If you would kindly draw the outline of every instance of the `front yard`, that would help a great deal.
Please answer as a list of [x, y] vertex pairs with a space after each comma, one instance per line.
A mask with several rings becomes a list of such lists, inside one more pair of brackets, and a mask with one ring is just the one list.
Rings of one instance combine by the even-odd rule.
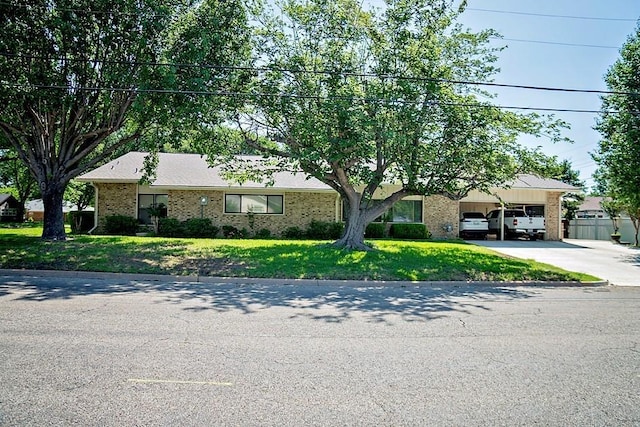
[[585, 274], [568, 272], [552, 266], [531, 261], [505, 257], [488, 249], [460, 242], [374, 240], [376, 250], [368, 252], [348, 252], [335, 249], [326, 241], [296, 240], [184, 239], [140, 237], [70, 235], [66, 242], [45, 242], [40, 239], [41, 228], [0, 228], [0, 268], [114, 272], [183, 275], [272, 278], [302, 278], [362, 280], [473, 281], [479, 280], [500, 281], [590, 281], [598, 279]]

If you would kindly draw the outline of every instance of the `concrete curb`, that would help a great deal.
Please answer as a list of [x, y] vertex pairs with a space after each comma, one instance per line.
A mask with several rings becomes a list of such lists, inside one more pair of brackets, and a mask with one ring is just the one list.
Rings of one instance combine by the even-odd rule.
[[554, 281], [518, 281], [506, 282], [484, 281], [397, 281], [357, 280], [287, 279], [257, 278], [227, 277], [213, 277], [192, 275], [182, 276], [147, 274], [114, 273], [104, 272], [80, 271], [42, 270], [0, 269], [0, 276], [46, 277], [67, 278], [102, 279], [137, 281], [172, 282], [211, 284], [262, 285], [293, 285], [316, 286], [357, 287], [443, 287], [447, 286], [454, 287], [474, 286], [483, 287], [597, 287], [610, 285], [608, 281], [583, 282], [573, 281], [566, 282]]

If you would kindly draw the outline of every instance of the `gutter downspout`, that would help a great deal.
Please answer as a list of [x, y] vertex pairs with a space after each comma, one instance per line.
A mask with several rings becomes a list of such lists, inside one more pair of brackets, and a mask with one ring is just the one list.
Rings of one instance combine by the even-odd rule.
[[94, 227], [89, 230], [88, 233], [90, 236], [98, 227], [98, 210], [99, 190], [97, 186], [92, 182], [91, 185], [95, 188], [94, 205], [95, 205], [94, 210]]

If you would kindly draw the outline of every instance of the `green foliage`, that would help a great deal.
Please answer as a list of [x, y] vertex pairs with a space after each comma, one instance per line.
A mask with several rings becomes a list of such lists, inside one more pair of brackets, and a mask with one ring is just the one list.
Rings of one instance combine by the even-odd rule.
[[303, 239], [305, 235], [305, 232], [300, 228], [296, 226], [292, 226], [287, 228], [283, 231], [282, 236], [287, 239]]
[[211, 238], [216, 237], [220, 229], [212, 224], [210, 218], [192, 218], [186, 220], [182, 222], [182, 227], [184, 231], [184, 237], [200, 237]]
[[137, 219], [129, 216], [121, 215], [113, 215], [109, 216], [106, 216], [105, 219], [104, 229], [107, 234], [116, 235], [135, 235], [138, 228], [138, 223]]
[[265, 228], [261, 228], [263, 229], [258, 230], [255, 235], [255, 238], [260, 239], [270, 239], [272, 236], [272, 234], [270, 230]]
[[[246, 81], [246, 73], [219, 66], [241, 64], [248, 56], [247, 39], [248, 33], [246, 12], [242, 0], [215, 0], [191, 1], [158, 0], [142, 2], [135, 0], [77, 0], [71, 1], [0, 3], [0, 75], [3, 79], [0, 88], [0, 135], [30, 169], [44, 200], [56, 200], [55, 210], [62, 209], [57, 201], [70, 180], [122, 150], [153, 149], [168, 140], [177, 141], [182, 129], [193, 129], [195, 124], [208, 127], [225, 119], [226, 103], [233, 104], [236, 98], [215, 96], [195, 96], [198, 92], [230, 91]], [[43, 238], [64, 239], [64, 227], [58, 215], [46, 215]]]
[[305, 237], [312, 239], [327, 240], [334, 239], [332, 240], [338, 239], [341, 235], [343, 231], [344, 227], [343, 223], [337, 222], [328, 222], [313, 220], [309, 224], [305, 233]]
[[237, 239], [245, 239], [249, 237], [249, 233], [246, 228], [238, 229], [237, 227], [229, 225], [222, 225], [222, 231], [224, 238]]
[[94, 227], [94, 211], [73, 211], [68, 213], [68, 218], [71, 228], [71, 232], [75, 234], [87, 232]]
[[[378, 217], [395, 202], [407, 196], [437, 194], [459, 199], [473, 189], [485, 190], [513, 178], [530, 153], [517, 142], [518, 134], [547, 135], [559, 141], [563, 123], [533, 115], [526, 116], [491, 107], [479, 86], [455, 84], [450, 81], [489, 81], [496, 70], [497, 49], [489, 44], [496, 33], [491, 30], [472, 33], [453, 23], [465, 7], [452, 0], [411, 0], [386, 3], [383, 9], [365, 8], [358, 0], [293, 0], [275, 4], [275, 9], [252, 18], [256, 28], [253, 44], [254, 55], [268, 71], [256, 73], [252, 81], [252, 91], [260, 96], [247, 96], [244, 108], [238, 109], [236, 123], [250, 147], [282, 161], [269, 172], [295, 165], [338, 191], [355, 214], [346, 220], [346, 227], [357, 227]], [[400, 188], [378, 205], [367, 203], [382, 183], [400, 183]], [[234, 148], [233, 138], [230, 143], [223, 139], [207, 150], [213, 154]], [[349, 248], [363, 246], [364, 234], [341, 244]]]
[[622, 210], [629, 214], [635, 228], [635, 244], [638, 245], [638, 238], [640, 211], [640, 144], [640, 97], [636, 95], [640, 90], [640, 23], [634, 33], [627, 40], [620, 51], [620, 57], [607, 72], [605, 79], [608, 89], [614, 93], [602, 95], [602, 112], [595, 128], [603, 135], [593, 159], [598, 163], [598, 169], [595, 175], [600, 191], [611, 198], [622, 207]]
[[385, 234], [386, 228], [385, 224], [381, 223], [371, 223], [367, 225], [365, 232], [365, 237], [368, 238], [383, 238]]
[[182, 223], [178, 219], [174, 218], [159, 218], [158, 223], [158, 235], [165, 237], [179, 237], [184, 235], [185, 231]]
[[431, 237], [431, 233], [427, 230], [426, 225], [422, 224], [406, 223], [396, 223], [391, 225], [390, 231], [390, 235], [395, 238], [400, 239], [408, 239], [415, 240], [428, 239]]
[[220, 229], [212, 224], [210, 218], [193, 218], [181, 221], [175, 218], [160, 218], [158, 222], [158, 235], [165, 237], [207, 238], [212, 238], [216, 237]]

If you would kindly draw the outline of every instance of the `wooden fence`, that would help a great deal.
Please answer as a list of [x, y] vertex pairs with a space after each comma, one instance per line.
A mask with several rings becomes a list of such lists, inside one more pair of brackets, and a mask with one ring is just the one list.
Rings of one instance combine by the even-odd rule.
[[[611, 240], [611, 235], [614, 231], [612, 221], [607, 218], [579, 218], [571, 221], [569, 227], [569, 238], [579, 239], [600, 240]], [[630, 218], [618, 218], [619, 233], [621, 234], [621, 241], [630, 242], [634, 243], [635, 230]]]

